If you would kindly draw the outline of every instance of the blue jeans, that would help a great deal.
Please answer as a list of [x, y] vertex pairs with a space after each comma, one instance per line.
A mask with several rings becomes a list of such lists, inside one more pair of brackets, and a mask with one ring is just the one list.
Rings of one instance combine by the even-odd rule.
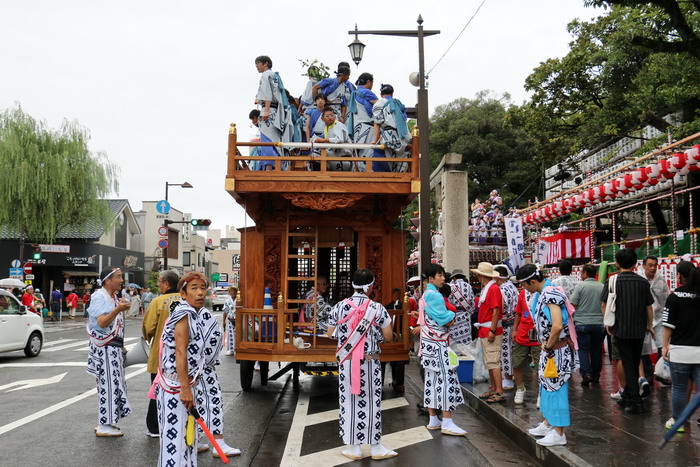
[[700, 384], [700, 364], [693, 364], [677, 363], [671, 362], [672, 394], [672, 413], [674, 418], [678, 417], [687, 404], [687, 393], [689, 382], [689, 378], [692, 377], [696, 384]]
[[594, 324], [592, 325], [575, 325], [579, 348], [578, 352], [580, 361], [580, 371], [582, 376], [588, 375], [594, 378], [599, 378], [602, 367], [602, 346], [606, 333], [603, 325]]

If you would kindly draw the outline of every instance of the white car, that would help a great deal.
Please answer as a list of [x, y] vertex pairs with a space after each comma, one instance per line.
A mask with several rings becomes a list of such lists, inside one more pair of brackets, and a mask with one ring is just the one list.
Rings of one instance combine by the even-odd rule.
[[28, 357], [34, 357], [38, 356], [42, 348], [44, 336], [43, 318], [32, 312], [28, 312], [27, 308], [18, 301], [16, 297], [4, 289], [0, 289], [0, 352], [23, 350]]
[[229, 296], [229, 293], [227, 289], [217, 289], [212, 299], [212, 307], [213, 311], [223, 310], [226, 300]]

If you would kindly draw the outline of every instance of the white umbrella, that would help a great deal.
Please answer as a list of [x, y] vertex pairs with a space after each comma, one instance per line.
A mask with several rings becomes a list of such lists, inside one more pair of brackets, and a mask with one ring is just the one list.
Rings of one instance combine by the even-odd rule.
[[20, 288], [22, 289], [26, 287], [26, 284], [20, 280], [12, 278], [6, 278], [0, 280], [0, 287], [13, 288]]
[[419, 285], [420, 283], [420, 277], [418, 276], [413, 276], [407, 281], [407, 285]]

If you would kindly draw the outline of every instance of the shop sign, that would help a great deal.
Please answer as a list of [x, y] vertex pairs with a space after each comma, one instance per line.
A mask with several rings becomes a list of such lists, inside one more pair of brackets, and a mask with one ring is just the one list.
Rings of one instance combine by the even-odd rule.
[[39, 246], [42, 253], [70, 253], [70, 245], [56, 245], [40, 244]]
[[123, 263], [123, 267], [128, 268], [133, 268], [137, 266], [138, 260], [138, 256], [128, 255], [124, 257]]
[[86, 267], [89, 266], [93, 266], [95, 263], [96, 254], [88, 257], [84, 256], [66, 256], [66, 261], [74, 266], [82, 266]]

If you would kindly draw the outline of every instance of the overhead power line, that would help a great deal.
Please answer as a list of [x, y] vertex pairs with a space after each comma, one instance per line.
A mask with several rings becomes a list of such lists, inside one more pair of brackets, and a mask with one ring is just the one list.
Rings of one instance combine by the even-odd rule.
[[483, 5], [485, 4], [486, 0], [482, 0], [481, 4], [479, 6], [455, 39], [450, 45], [440, 58], [426, 74], [426, 77], [430, 75], [430, 74], [442, 60], [447, 54], [451, 49], [472, 21], [479, 12]]

